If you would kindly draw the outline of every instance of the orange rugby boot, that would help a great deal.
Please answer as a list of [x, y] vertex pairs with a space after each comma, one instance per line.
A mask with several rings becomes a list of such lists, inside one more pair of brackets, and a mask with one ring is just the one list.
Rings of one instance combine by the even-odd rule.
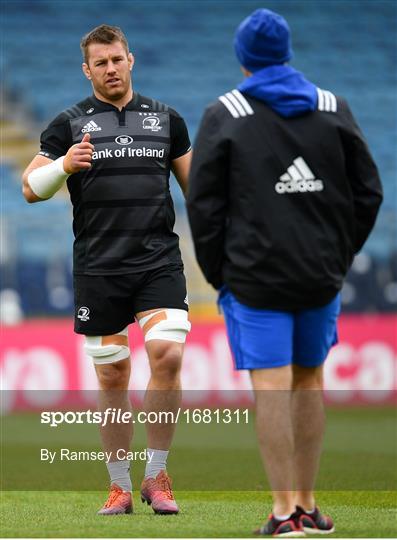
[[107, 500], [102, 508], [98, 512], [99, 515], [108, 515], [127, 514], [131, 514], [133, 511], [133, 507], [132, 496], [131, 492], [126, 492], [121, 489], [117, 484], [113, 483], [111, 486], [109, 495]]
[[160, 471], [156, 478], [147, 478], [143, 480], [141, 487], [141, 500], [152, 506], [153, 511], [157, 514], [176, 514], [180, 511], [173, 496], [171, 480], [165, 471]]

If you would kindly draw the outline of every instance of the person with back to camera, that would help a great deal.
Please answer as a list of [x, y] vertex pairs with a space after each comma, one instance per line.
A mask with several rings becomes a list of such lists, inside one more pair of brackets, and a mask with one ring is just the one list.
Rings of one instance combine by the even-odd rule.
[[218, 292], [236, 368], [249, 370], [255, 397], [256, 425], [260, 450], [273, 495], [273, 510], [268, 520], [255, 532], [260, 535], [283, 536], [303, 536], [307, 533], [328, 534], [335, 530], [332, 519], [321, 513], [316, 503], [314, 488], [320, 457], [324, 424], [323, 397], [323, 364], [331, 347], [337, 343], [337, 321], [340, 310], [340, 290], [355, 253], [359, 252], [373, 227], [382, 199], [382, 189], [377, 169], [363, 136], [345, 100], [317, 87], [287, 63], [292, 57], [289, 27], [284, 18], [268, 9], [257, 9], [240, 24], [235, 35], [235, 50], [245, 78], [238, 88], [226, 93], [206, 109], [197, 136], [192, 159], [187, 206], [197, 258], [206, 278]]

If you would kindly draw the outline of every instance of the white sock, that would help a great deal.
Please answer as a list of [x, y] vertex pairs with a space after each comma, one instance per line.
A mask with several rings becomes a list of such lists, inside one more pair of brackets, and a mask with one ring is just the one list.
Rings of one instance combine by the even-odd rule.
[[284, 521], [290, 518], [291, 516], [291, 514], [283, 515], [278, 515], [274, 514], [274, 518], [279, 521]]
[[169, 451], [165, 450], [161, 450], [148, 448], [147, 453], [148, 458], [146, 463], [145, 474], [145, 478], [156, 478], [161, 471], [166, 469], [166, 464]]
[[315, 509], [311, 509], [313, 510], [305, 510], [305, 513], [309, 514], [309, 515], [314, 513], [315, 511]]
[[132, 484], [130, 476], [130, 460], [123, 460], [121, 461], [110, 462], [106, 464], [109, 473], [111, 484], [114, 483], [118, 485], [123, 491], [132, 492]]

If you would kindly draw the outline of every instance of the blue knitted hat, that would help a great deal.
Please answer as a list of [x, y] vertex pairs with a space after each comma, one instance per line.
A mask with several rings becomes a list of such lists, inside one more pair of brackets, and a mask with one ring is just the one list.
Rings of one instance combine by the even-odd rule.
[[291, 59], [293, 52], [291, 46], [290, 32], [288, 24], [284, 18], [280, 15], [267, 9], [257, 9], [252, 14], [242, 21], [237, 29], [234, 40], [235, 51], [238, 59], [243, 67], [252, 72], [254, 72], [266, 66], [285, 63]]

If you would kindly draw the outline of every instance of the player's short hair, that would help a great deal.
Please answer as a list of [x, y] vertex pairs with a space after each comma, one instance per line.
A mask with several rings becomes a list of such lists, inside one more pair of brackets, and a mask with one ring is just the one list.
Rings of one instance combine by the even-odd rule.
[[88, 46], [92, 43], [108, 44], [112, 43], [116, 41], [120, 41], [123, 45], [127, 53], [129, 53], [129, 48], [127, 40], [123, 32], [119, 27], [103, 24], [98, 26], [85, 35], [81, 38], [80, 46], [84, 60], [84, 62], [88, 63]]

